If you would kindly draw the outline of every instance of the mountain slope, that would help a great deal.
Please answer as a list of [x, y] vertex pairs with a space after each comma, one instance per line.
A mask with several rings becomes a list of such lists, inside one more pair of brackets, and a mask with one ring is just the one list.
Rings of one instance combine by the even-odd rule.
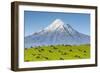
[[90, 37], [87, 35], [80, 33], [72, 28], [69, 24], [65, 24], [62, 20], [58, 19], [57, 18], [54, 22], [53, 21], [51, 25], [50, 23], [50, 25], [39, 32], [37, 32], [32, 35], [25, 37], [25, 48], [28, 48], [32, 46], [32, 47], [36, 46], [49, 45], [56, 45], [60, 44], [71, 45], [76, 45], [85, 44], [89, 44], [90, 42]]

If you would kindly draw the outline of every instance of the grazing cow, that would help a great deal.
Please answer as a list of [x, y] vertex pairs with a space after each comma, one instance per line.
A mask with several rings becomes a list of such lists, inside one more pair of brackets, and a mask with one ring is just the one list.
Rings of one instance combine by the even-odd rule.
[[63, 55], [67, 55], [66, 51], [64, 54], [63, 52]]
[[35, 57], [38, 58], [40, 58], [40, 56]]
[[84, 54], [85, 56], [87, 55], [85, 54]]
[[80, 58], [82, 58], [80, 56], [76, 55], [73, 57]]
[[81, 53], [83, 51], [79, 49], [78, 49]]
[[86, 53], [86, 51], [83, 52]]
[[27, 62], [29, 62], [29, 60], [24, 60]]
[[51, 52], [53, 51], [49, 50], [50, 53], [53, 53]]
[[41, 49], [41, 51], [44, 51], [44, 49]]
[[48, 57], [44, 57], [44, 58], [48, 60]]
[[32, 54], [34, 56], [37, 54]]
[[68, 50], [71, 52], [72, 52], [72, 49]]
[[39, 48], [34, 48], [37, 49]]
[[60, 50], [57, 52], [62, 52]]
[[57, 49], [59, 48], [53, 47], [53, 49]]
[[37, 50], [40, 52], [41, 52], [41, 50]]
[[60, 58], [60, 60], [65, 60], [62, 58]]

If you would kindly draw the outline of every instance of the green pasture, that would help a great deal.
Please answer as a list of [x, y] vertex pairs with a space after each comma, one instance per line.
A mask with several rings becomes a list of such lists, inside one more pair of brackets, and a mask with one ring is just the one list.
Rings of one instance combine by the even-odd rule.
[[76, 45], [70, 46], [72, 45], [53, 45], [49, 46], [41, 46], [37, 47], [25, 48], [24, 53], [24, 61], [27, 62], [36, 61], [40, 61], [55, 60], [67, 60], [82, 59], [86, 59], [90, 58], [90, 45]]

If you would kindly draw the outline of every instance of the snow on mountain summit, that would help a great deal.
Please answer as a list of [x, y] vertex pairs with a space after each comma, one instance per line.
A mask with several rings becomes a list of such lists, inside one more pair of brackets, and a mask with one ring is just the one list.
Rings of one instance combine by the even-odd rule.
[[53, 21], [49, 26], [44, 29], [47, 30], [54, 30], [58, 28], [59, 27], [63, 26], [64, 24], [64, 23], [61, 19], [57, 19]]
[[57, 19], [53, 21], [48, 27], [44, 28], [44, 31], [52, 32], [56, 31], [63, 32], [69, 32], [74, 33], [75, 31], [69, 24], [65, 24], [61, 19]]

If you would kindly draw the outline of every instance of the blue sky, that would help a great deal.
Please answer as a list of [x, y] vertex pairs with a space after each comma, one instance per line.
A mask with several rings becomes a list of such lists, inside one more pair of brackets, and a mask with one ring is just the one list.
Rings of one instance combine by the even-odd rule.
[[82, 14], [78, 13], [68, 13], [54, 12], [46, 12], [32, 11], [24, 11], [24, 18], [25, 32], [25, 36], [27, 36], [33, 34], [33, 33], [38, 31], [46, 27], [52, 23], [55, 19], [60, 19], [66, 24], [70, 24], [73, 28], [79, 32], [83, 33], [84, 34], [90, 35], [90, 14], [86, 14], [80, 13]]

